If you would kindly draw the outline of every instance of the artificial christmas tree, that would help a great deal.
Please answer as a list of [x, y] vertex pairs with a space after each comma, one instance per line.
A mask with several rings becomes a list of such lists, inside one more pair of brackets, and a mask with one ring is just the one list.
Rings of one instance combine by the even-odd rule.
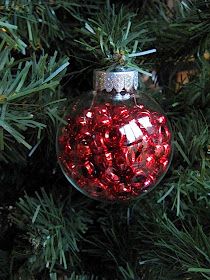
[[[210, 257], [209, 208], [210, 165], [208, 147], [210, 143], [209, 134], [210, 113], [209, 80], [210, 67], [208, 57], [210, 20], [209, 1], [105, 1], [88, 0], [30, 1], [21, 0], [15, 1], [1, 1], [0, 10], [0, 151], [0, 279], [45, 280], [94, 280], [98, 279], [111, 280], [160, 280], [197, 280], [210, 279], [209, 261]], [[92, 69], [113, 70], [116, 64], [134, 69], [146, 75], [155, 69], [157, 73], [157, 84], [146, 88], [150, 82], [142, 83], [141, 91], [147, 93], [160, 104], [171, 124], [174, 141], [174, 154], [172, 163], [166, 175], [160, 183], [158, 188], [128, 204], [113, 203], [109, 204], [90, 199], [69, 186], [58, 165], [55, 146], [57, 129], [60, 122], [66, 125], [64, 114], [81, 94], [92, 89]], [[189, 70], [188, 81], [177, 89], [176, 75], [181, 69]], [[138, 57], [137, 53], [156, 48], [157, 53]], [[193, 76], [190, 67], [186, 66], [193, 56]], [[74, 122], [70, 121], [68, 125], [74, 127]], [[71, 144], [76, 146], [76, 141]]]

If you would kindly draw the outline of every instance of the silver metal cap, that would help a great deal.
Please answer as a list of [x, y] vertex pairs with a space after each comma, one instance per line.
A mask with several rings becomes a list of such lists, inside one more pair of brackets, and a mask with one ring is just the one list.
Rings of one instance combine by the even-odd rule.
[[138, 86], [138, 71], [136, 70], [125, 70], [119, 71], [113, 72], [115, 71], [109, 72], [96, 70], [94, 73], [94, 90], [97, 91], [101, 91], [105, 90], [108, 92], [112, 92], [110, 91], [114, 90], [118, 93], [125, 91], [128, 93], [132, 93], [137, 90]]

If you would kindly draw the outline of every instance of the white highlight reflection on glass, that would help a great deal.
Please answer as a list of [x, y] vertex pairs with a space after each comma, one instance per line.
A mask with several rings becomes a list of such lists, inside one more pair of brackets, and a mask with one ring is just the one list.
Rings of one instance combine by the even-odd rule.
[[124, 136], [125, 134], [128, 141], [128, 143], [132, 143], [136, 141], [139, 138], [143, 136], [143, 134], [141, 130], [137, 124], [136, 124], [135, 120], [130, 121], [128, 124], [124, 125], [121, 129], [120, 127], [120, 131]]
[[[134, 142], [138, 139], [144, 136], [143, 135], [143, 134], [140, 127], [137, 125], [136, 120], [131, 120], [130, 122], [119, 129], [122, 134], [127, 136], [126, 137], [127, 139], [129, 144]], [[148, 116], [147, 116], [140, 118], [137, 120], [141, 126], [145, 128], [146, 129], [148, 133], [152, 133], [153, 127]]]
[[148, 130], [149, 133], [149, 129], [150, 131], [152, 127], [153, 127], [148, 116], [144, 116], [146, 117], [139, 118], [138, 121], [144, 128]]

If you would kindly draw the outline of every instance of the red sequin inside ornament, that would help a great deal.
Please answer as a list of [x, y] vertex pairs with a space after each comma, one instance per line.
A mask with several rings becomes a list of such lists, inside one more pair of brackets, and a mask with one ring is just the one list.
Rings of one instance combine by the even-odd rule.
[[152, 187], [156, 184], [165, 172], [169, 165], [171, 150], [171, 137], [165, 116], [153, 111], [148, 110], [142, 105], [136, 105], [133, 107], [128, 107], [124, 105], [117, 105], [106, 103], [85, 110], [73, 119], [69, 118], [69, 123], [61, 132], [59, 139], [59, 160], [67, 176], [74, 185], [83, 192], [92, 197], [103, 200], [127, 200], [138, 196]]

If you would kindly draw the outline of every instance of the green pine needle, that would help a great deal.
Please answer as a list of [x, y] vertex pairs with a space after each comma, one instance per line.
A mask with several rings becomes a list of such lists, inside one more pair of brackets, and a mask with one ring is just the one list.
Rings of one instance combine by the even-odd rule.
[[[149, 32], [146, 22], [139, 22], [136, 17], [136, 14], [126, 9], [126, 7], [122, 6], [116, 9], [114, 5], [112, 7], [108, 0], [107, 4], [97, 17], [86, 20], [85, 27], [81, 29], [82, 36], [80, 40], [76, 40], [80, 45], [84, 49], [89, 52], [100, 62], [102, 66], [110, 69], [116, 67], [125, 66], [138, 68], [133, 62], [135, 58], [129, 56], [134, 50], [137, 51], [137, 45], [139, 50], [146, 46], [146, 43], [155, 39], [148, 36]], [[148, 73], [148, 72], [141, 70], [142, 73]]]

